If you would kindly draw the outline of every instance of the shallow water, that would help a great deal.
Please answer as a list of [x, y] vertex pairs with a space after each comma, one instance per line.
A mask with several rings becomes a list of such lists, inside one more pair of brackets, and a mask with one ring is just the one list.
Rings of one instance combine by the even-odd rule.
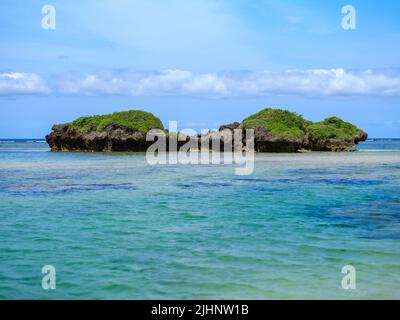
[[[45, 143], [0, 142], [0, 298], [15, 299], [63, 298], [68, 299], [278, 299], [319, 299], [400, 298], [400, 141], [369, 141], [361, 145], [357, 153], [256, 154], [254, 174], [247, 176], [236, 176], [231, 165], [180, 165], [148, 166], [143, 154], [130, 155], [108, 154], [50, 153]], [[42, 265], [55, 265], [57, 273], [57, 290], [46, 291], [41, 288]], [[357, 272], [357, 290], [347, 291], [341, 288], [343, 265], [353, 265]]]

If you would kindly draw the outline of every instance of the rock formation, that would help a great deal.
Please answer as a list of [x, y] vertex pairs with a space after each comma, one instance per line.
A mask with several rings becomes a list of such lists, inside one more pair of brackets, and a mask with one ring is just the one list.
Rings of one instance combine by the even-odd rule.
[[337, 117], [331, 117], [319, 122], [314, 123], [304, 119], [301, 115], [284, 110], [267, 108], [245, 119], [239, 127], [245, 129], [253, 129], [255, 136], [255, 149], [259, 152], [295, 152], [303, 150], [314, 151], [349, 151], [358, 143], [367, 139], [368, 135], [363, 131], [352, 124], [344, 121]]
[[[239, 122], [221, 126], [218, 132], [211, 132], [206, 135], [198, 136], [198, 150], [202, 150], [200, 144], [202, 139], [208, 139], [211, 143], [211, 139], [220, 139], [221, 150], [225, 150], [223, 142], [231, 139], [228, 129], [232, 132], [236, 129], [243, 129], [242, 141], [245, 145], [245, 129], [254, 129], [254, 146], [256, 152], [296, 152], [305, 150], [312, 151], [349, 151], [358, 143], [367, 139], [367, 134], [355, 126], [336, 117], [332, 117], [316, 123], [306, 120], [302, 116], [295, 113], [279, 109], [265, 109]], [[107, 115], [87, 117], [82, 117], [70, 123], [53, 126], [51, 133], [45, 137], [52, 151], [110, 152], [114, 151], [129, 152], [145, 152], [154, 141], [146, 141], [146, 133], [152, 129], [159, 129], [164, 131], [166, 136], [174, 134], [165, 130], [161, 121], [151, 113], [138, 110], [131, 110]], [[190, 137], [179, 135], [178, 148], [188, 141]]]
[[45, 137], [52, 151], [75, 151], [98, 152], [125, 151], [136, 152], [144, 152], [153, 143], [146, 141], [146, 133], [152, 129], [164, 129], [162, 122], [156, 117], [150, 113], [137, 110], [130, 110], [132, 111], [119, 112], [108, 115], [88, 117], [82, 117], [70, 123], [57, 125], [54, 125], [51, 133]]

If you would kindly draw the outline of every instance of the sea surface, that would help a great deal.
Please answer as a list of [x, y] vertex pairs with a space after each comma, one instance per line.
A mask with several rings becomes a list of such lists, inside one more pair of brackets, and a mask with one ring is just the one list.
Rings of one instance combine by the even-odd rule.
[[[0, 144], [0, 299], [363, 299], [400, 299], [400, 140], [370, 140], [358, 146], [358, 151], [345, 153], [256, 154], [254, 174], [247, 176], [237, 176], [234, 171], [235, 165], [148, 165], [144, 154], [110, 154], [52, 153], [42, 140], [2, 140]], [[352, 265], [356, 271], [356, 290], [343, 290], [341, 268], [346, 265]], [[52, 264], [56, 270], [56, 290], [42, 289], [42, 268]]]

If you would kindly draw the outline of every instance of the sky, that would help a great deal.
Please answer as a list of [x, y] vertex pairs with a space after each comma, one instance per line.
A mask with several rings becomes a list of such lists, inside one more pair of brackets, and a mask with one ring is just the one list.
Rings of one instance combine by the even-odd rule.
[[[298, 112], [308, 119], [318, 121], [334, 115], [356, 124], [375, 138], [400, 138], [400, 2], [396, 0], [375, 1], [359, 0], [338, 1], [296, 0], [277, 1], [245, 0], [63, 0], [1, 0], [0, 5], [0, 138], [43, 138], [55, 123], [65, 123], [84, 115], [102, 114], [129, 109], [139, 109], [151, 112], [160, 118], [167, 127], [169, 120], [177, 120], [180, 129], [191, 128], [196, 130], [217, 128], [222, 124], [242, 120], [249, 115], [267, 107], [276, 107]], [[342, 8], [345, 4], [355, 7], [356, 29], [344, 29]], [[43, 28], [42, 20], [47, 15], [41, 11], [46, 4], [55, 7], [55, 30]]]

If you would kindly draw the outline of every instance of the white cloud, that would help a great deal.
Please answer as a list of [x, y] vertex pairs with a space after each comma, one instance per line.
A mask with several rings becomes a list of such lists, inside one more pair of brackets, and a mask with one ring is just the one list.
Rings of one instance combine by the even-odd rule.
[[310, 95], [341, 96], [345, 95], [400, 96], [400, 70], [389, 70], [374, 71], [370, 70], [358, 71], [347, 71], [343, 69], [313, 69], [304, 71], [292, 70], [280, 72], [263, 71], [255, 72], [194, 73], [182, 70], [169, 70], [145, 73], [112, 71], [87, 74], [75, 74], [59, 77], [57, 84], [59, 92], [70, 94], [85, 94], [89, 95], [106, 94], [136, 96], [199, 95], [223, 97], [228, 96], [255, 96], [278, 95]]
[[0, 94], [29, 94], [46, 93], [50, 92], [45, 81], [37, 74], [29, 73], [9, 72], [11, 73], [0, 73]]
[[156, 72], [105, 71], [86, 74], [62, 74], [54, 77], [51, 88], [38, 74], [16, 72], [0, 73], [0, 94], [45, 94], [49, 92], [76, 95], [113, 95], [136, 96], [198, 96], [221, 97], [282, 95], [329, 96], [400, 96], [400, 70], [377, 70], [347, 71], [343, 69], [313, 69], [309, 70], [289, 70], [280, 72], [264, 71], [205, 73], [195, 73], [183, 70], [167, 70]]

